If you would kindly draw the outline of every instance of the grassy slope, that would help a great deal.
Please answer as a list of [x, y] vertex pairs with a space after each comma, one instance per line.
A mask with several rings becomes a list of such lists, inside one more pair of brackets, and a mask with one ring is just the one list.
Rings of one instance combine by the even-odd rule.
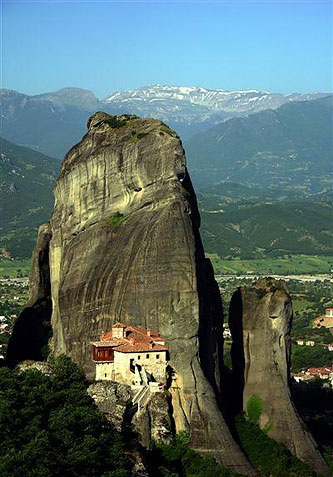
[[8, 278], [28, 277], [30, 272], [31, 264], [31, 259], [15, 260], [9, 260], [4, 259], [0, 261], [0, 279], [10, 277]]

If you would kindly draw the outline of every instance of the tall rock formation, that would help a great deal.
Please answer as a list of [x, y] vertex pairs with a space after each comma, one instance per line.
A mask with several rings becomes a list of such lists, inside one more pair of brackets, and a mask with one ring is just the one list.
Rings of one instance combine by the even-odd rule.
[[16, 363], [25, 360], [34, 360], [38, 361], [46, 358], [49, 350], [48, 342], [52, 333], [50, 324], [52, 311], [50, 274], [49, 261], [49, 245], [52, 235], [50, 224], [44, 224], [39, 228], [37, 241], [32, 260], [32, 266], [29, 283], [30, 287], [30, 298], [26, 306], [16, 321], [11, 338], [8, 343], [7, 358], [10, 362]]
[[233, 367], [237, 389], [236, 393], [239, 407], [246, 411], [246, 404], [251, 396], [258, 396], [263, 400], [264, 409], [260, 417], [259, 425], [262, 429], [271, 422], [269, 436], [276, 440], [285, 444], [291, 452], [317, 472], [328, 475], [328, 469], [313, 439], [300, 418], [291, 399], [289, 386], [290, 372], [290, 332], [292, 316], [292, 306], [291, 299], [284, 282], [271, 279], [257, 281], [250, 289], [242, 287], [234, 294], [231, 302], [229, 323], [233, 339], [232, 351]]
[[[119, 321], [157, 330], [166, 338], [170, 353], [172, 407], [176, 430], [190, 431], [192, 447], [202, 453], [209, 452], [222, 464], [248, 475], [255, 473], [233, 439], [219, 409], [220, 391], [219, 371], [222, 353], [222, 310], [219, 294], [210, 263], [205, 258], [199, 234], [199, 216], [194, 192], [186, 168], [184, 152], [180, 141], [176, 134], [158, 120], [138, 118], [134, 116], [110, 116], [99, 111], [88, 120], [88, 131], [81, 141], [69, 151], [65, 157], [55, 189], [55, 207], [51, 222], [51, 240], [49, 244], [49, 258], [52, 304], [52, 348], [55, 355], [66, 353], [83, 366], [89, 376], [95, 375], [90, 342], [109, 330], [114, 322]], [[35, 266], [32, 280], [37, 291], [40, 280], [40, 268]]]

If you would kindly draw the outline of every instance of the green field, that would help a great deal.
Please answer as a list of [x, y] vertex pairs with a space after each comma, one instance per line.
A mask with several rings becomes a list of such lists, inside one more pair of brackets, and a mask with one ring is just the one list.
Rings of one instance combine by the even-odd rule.
[[13, 278], [28, 277], [29, 275], [31, 264], [31, 259], [21, 260], [10, 260], [4, 259], [0, 261], [0, 278]]
[[216, 275], [239, 275], [256, 273], [259, 274], [273, 274], [282, 275], [293, 274], [297, 275], [306, 274], [328, 274], [332, 273], [333, 265], [333, 256], [320, 256], [302, 255], [288, 256], [279, 258], [265, 259], [242, 259], [238, 258], [232, 259], [222, 259], [216, 254], [205, 254], [212, 262], [214, 269]]
[[[297, 275], [306, 274], [328, 274], [332, 273], [333, 265], [333, 256], [311, 256], [299, 255], [290, 257], [266, 259], [222, 259], [216, 254], [208, 254], [205, 255], [211, 260], [214, 268], [215, 274], [220, 275], [266, 274], [282, 275], [293, 274]], [[0, 278], [7, 278], [28, 277], [31, 265], [31, 260], [0, 260]]]

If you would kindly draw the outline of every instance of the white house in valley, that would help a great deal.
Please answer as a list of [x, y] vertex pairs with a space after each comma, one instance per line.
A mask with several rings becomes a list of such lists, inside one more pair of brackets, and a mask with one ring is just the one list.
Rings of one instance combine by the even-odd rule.
[[157, 332], [139, 327], [118, 323], [114, 323], [110, 332], [105, 333], [100, 336], [100, 341], [93, 342], [93, 360], [96, 365], [96, 380], [108, 380], [130, 385], [135, 387], [149, 384], [157, 390], [163, 389], [166, 379], [166, 369], [168, 357], [168, 349], [163, 338]]

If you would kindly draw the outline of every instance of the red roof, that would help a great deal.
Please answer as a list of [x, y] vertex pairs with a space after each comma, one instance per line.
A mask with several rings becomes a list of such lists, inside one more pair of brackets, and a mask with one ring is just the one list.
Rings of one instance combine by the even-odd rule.
[[113, 334], [112, 331], [105, 333], [100, 336], [100, 341], [92, 343], [95, 347], [111, 347], [120, 352], [148, 352], [167, 351], [168, 347], [160, 343], [165, 341], [160, 335], [160, 334], [152, 330], [148, 330], [134, 325], [127, 326], [117, 322], [112, 328], [125, 327], [124, 334], [124, 338], [113, 338]]
[[313, 368], [309, 368], [307, 371], [311, 374], [329, 374], [333, 373], [333, 367], [321, 367], [315, 368], [315, 367]]

